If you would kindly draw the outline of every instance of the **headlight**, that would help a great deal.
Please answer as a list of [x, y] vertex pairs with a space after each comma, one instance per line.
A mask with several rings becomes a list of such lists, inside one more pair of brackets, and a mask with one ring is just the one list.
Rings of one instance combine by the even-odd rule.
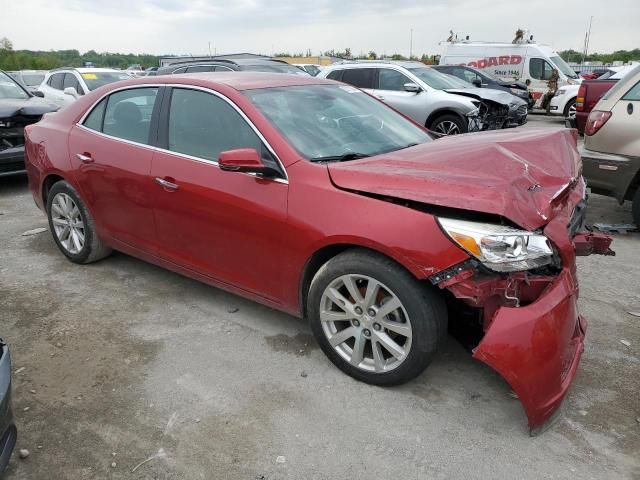
[[525, 91], [517, 88], [510, 88], [511, 93], [517, 96], [521, 96], [520, 97], [527, 95], [525, 96], [528, 96], [528, 92]]
[[479, 108], [477, 107], [473, 109], [472, 110], [465, 114], [465, 116], [470, 117], [474, 117], [479, 115]]
[[547, 238], [542, 235], [501, 225], [458, 220], [439, 217], [438, 221], [443, 229], [453, 241], [484, 264], [489, 269], [500, 272], [524, 271], [552, 263], [553, 251]]
[[556, 92], [555, 96], [565, 95], [564, 94], [566, 93], [566, 89], [560, 89]]

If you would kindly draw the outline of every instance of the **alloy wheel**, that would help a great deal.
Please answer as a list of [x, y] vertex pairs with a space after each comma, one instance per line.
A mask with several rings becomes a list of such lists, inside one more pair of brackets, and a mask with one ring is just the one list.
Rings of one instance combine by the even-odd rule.
[[449, 135], [453, 135], [461, 133], [457, 124], [453, 122], [448, 120], [443, 120], [445, 121], [440, 122], [434, 127], [434, 131], [442, 134]]
[[330, 345], [345, 361], [364, 371], [382, 373], [395, 369], [405, 361], [410, 351], [412, 340], [412, 329], [408, 314], [400, 299], [386, 286], [372, 277], [350, 273], [337, 278], [326, 287], [321, 297], [320, 316], [323, 331]]
[[51, 215], [54, 232], [58, 240], [65, 250], [72, 254], [77, 254], [83, 249], [85, 242], [85, 228], [83, 219], [79, 207], [70, 196], [61, 192], [53, 198], [51, 206]]
[[568, 118], [575, 118], [577, 109], [576, 108], [576, 103], [574, 102], [569, 106], [568, 113]]

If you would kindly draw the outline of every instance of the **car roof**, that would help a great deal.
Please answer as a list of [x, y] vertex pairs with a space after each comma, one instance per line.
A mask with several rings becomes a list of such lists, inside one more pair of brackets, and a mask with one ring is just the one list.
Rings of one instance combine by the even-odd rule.
[[381, 68], [389, 66], [396, 66], [406, 68], [429, 67], [421, 62], [413, 61], [384, 61], [373, 60], [369, 61], [349, 61], [341, 62], [331, 65], [330, 68], [364, 68], [368, 67], [373, 68]]
[[338, 83], [334, 81], [305, 75], [278, 73], [251, 72], [249, 71], [234, 71], [232, 72], [206, 72], [200, 73], [180, 74], [164, 77], [165, 76], [153, 77], [141, 77], [150, 79], [148, 83], [154, 83], [152, 79], [156, 79], [155, 82], [166, 83], [176, 83], [177, 79], [180, 83], [200, 85], [203, 86], [208, 85], [214, 87], [217, 85], [223, 85], [240, 91], [254, 89], [309, 85], [325, 84], [329, 85]]
[[125, 73], [124, 71], [120, 70], [113, 69], [107, 68], [83, 67], [63, 67], [52, 70], [50, 70], [49, 73], [55, 73], [72, 71], [76, 71], [81, 74], [84, 73], [97, 73], [112, 72]]

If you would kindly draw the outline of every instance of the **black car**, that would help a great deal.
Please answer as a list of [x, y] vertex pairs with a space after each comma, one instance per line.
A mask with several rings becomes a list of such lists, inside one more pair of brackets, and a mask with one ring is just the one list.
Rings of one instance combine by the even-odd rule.
[[242, 71], [253, 71], [275, 73], [287, 73], [308, 76], [307, 72], [295, 66], [283, 61], [269, 58], [270, 57], [252, 58], [235, 58], [211, 57], [210, 59], [194, 60], [176, 63], [167, 66], [161, 67], [157, 70], [157, 75], [186, 73], [207, 72]]
[[11, 361], [8, 348], [1, 338], [0, 341], [0, 478], [5, 469], [15, 445], [17, 437], [17, 431], [13, 419], [11, 407]]
[[0, 176], [17, 174], [25, 172], [24, 159], [24, 137], [23, 133], [24, 127], [40, 120], [43, 114], [56, 111], [58, 107], [40, 98], [41, 92], [32, 93], [4, 72], [0, 70]]
[[482, 70], [462, 65], [439, 65], [432, 67], [443, 73], [455, 76], [480, 88], [481, 87], [506, 91], [518, 97], [527, 102], [529, 110], [535, 105], [535, 100], [530, 93], [526, 84], [522, 82], [514, 81], [504, 81]]

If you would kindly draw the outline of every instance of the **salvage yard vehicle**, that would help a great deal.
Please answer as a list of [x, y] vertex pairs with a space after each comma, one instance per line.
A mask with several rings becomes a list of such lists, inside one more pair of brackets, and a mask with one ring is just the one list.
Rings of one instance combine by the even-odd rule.
[[23, 130], [25, 126], [39, 121], [43, 114], [55, 111], [57, 107], [33, 94], [11, 77], [0, 70], [0, 176], [4, 176], [25, 173], [24, 158], [24, 137]]
[[466, 85], [419, 62], [362, 61], [354, 62], [348, 61], [327, 67], [319, 73], [318, 77], [340, 81], [362, 89], [433, 131], [442, 135], [449, 135], [500, 128], [508, 121], [510, 99], [511, 95], [474, 88], [465, 88]]
[[[509, 130], [441, 139], [357, 88], [317, 77], [239, 72], [139, 78], [106, 87], [26, 129], [29, 187], [37, 206], [46, 213], [54, 241], [64, 256], [78, 265], [98, 261], [115, 249], [308, 320], [321, 349], [336, 366], [354, 378], [375, 385], [396, 385], [413, 379], [428, 366], [446, 339], [448, 324], [481, 331], [472, 355], [500, 372], [521, 399], [532, 430], [537, 431], [557, 411], [576, 372], [583, 348], [586, 321], [577, 311], [576, 254], [609, 253], [610, 236], [581, 232], [586, 196], [574, 130]], [[146, 119], [137, 105], [153, 105], [152, 115]]]
[[4, 341], [0, 337], [0, 477], [7, 466], [17, 439], [17, 430], [13, 418], [11, 403], [11, 359], [8, 347]]
[[128, 74], [123, 71], [103, 68], [61, 68], [49, 71], [39, 89], [44, 95], [45, 98], [59, 107], [63, 107], [72, 104], [80, 97], [104, 85], [118, 81], [130, 78]]
[[304, 75], [309, 75], [306, 71], [284, 61], [267, 57], [259, 58], [225, 58], [224, 55], [205, 60], [194, 60], [176, 63], [162, 67], [157, 70], [157, 75], [212, 72], [246, 71], [276, 73], [282, 73]]
[[524, 41], [517, 43], [483, 42], [465, 40], [443, 41], [444, 49], [439, 61], [439, 65], [465, 65], [486, 71], [503, 80], [525, 82], [538, 106], [548, 89], [547, 83], [554, 69], [558, 71], [558, 86], [579, 84], [581, 80], [566, 62], [549, 46], [538, 44], [532, 41]]
[[43, 81], [46, 75], [47, 71], [45, 70], [23, 70], [19, 71], [7, 72], [10, 76], [19, 82], [27, 88], [31, 93], [35, 93], [40, 85]]
[[608, 90], [590, 113], [585, 128], [585, 140], [582, 152], [583, 174], [593, 192], [615, 197], [621, 204], [626, 200], [632, 201], [632, 211], [634, 223], [640, 227], [640, 63], [609, 90]]
[[452, 75], [462, 80], [469, 82], [479, 88], [486, 88], [502, 90], [512, 94], [527, 102], [528, 108], [532, 108], [535, 101], [530, 93], [526, 84], [522, 82], [513, 80], [507, 81], [498, 78], [488, 72], [472, 67], [461, 65], [439, 65], [431, 67], [442, 73]]

